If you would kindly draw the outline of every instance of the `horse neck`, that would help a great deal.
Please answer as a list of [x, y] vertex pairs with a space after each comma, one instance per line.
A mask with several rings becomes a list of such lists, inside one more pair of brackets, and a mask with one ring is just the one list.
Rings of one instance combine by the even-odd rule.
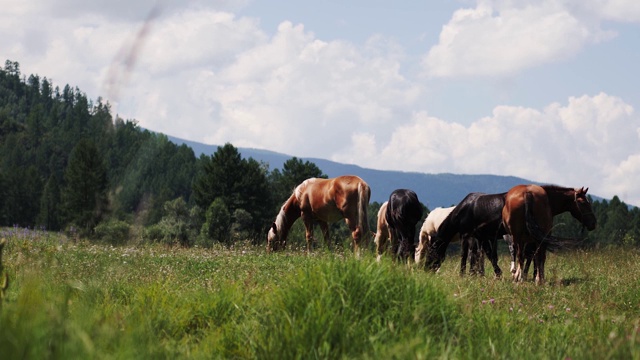
[[546, 191], [553, 217], [560, 214], [571, 210], [574, 204], [575, 200], [575, 190], [571, 188], [568, 188], [553, 186], [543, 187]]
[[455, 211], [453, 211], [447, 215], [443, 221], [438, 225], [437, 230], [437, 236], [441, 239], [448, 244], [451, 241], [455, 234], [459, 232]]
[[300, 208], [298, 200], [294, 192], [290, 197], [283, 205], [280, 212], [277, 217], [276, 222], [280, 235], [281, 239], [286, 239], [289, 231], [294, 222], [301, 216]]

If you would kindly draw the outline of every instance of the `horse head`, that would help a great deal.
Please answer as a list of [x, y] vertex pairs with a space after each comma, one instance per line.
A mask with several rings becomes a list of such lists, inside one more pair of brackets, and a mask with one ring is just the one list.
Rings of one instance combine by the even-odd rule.
[[278, 231], [277, 223], [273, 222], [268, 232], [267, 239], [267, 252], [276, 251], [284, 249], [287, 241], [282, 240], [280, 234], [282, 233]]
[[430, 269], [437, 272], [440, 268], [442, 263], [446, 256], [447, 243], [437, 233], [432, 236], [428, 245], [427, 250], [425, 265], [425, 269]]
[[588, 189], [583, 187], [579, 189], [575, 188], [574, 203], [575, 206], [571, 208], [570, 212], [574, 218], [578, 220], [581, 223], [590, 231], [594, 230], [596, 226], [596, 219], [595, 215], [592, 210], [590, 201], [586, 196]]

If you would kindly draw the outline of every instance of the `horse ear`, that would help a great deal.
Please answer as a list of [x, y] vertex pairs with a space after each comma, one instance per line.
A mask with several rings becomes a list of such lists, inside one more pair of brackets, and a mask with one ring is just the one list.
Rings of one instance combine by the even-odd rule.
[[275, 231], [273, 232], [276, 233], [277, 233], [277, 226], [275, 222], [273, 222], [271, 226], [271, 230]]
[[588, 191], [589, 189], [588, 186], [586, 189], [584, 188], [583, 187], [584, 191], [585, 195]]

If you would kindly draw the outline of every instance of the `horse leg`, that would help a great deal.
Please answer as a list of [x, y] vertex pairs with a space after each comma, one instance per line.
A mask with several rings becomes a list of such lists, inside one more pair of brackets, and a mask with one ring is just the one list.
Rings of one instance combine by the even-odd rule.
[[376, 253], [377, 257], [376, 258], [379, 263], [386, 248], [387, 242], [389, 235], [389, 231], [386, 229], [378, 229], [374, 240], [376, 247]]
[[[514, 274], [514, 280], [518, 282], [520, 282], [526, 279], [526, 273], [523, 272], [525, 257], [524, 244], [518, 243], [515, 244], [516, 251], [516, 255], [517, 261], [516, 270]], [[515, 243], [515, 238], [514, 241]]]
[[399, 233], [394, 229], [392, 229], [391, 232], [390, 244], [391, 246], [391, 253], [394, 260], [394, 261], [398, 259], [398, 255], [400, 246], [400, 240]]
[[479, 248], [477, 239], [474, 237], [469, 237], [467, 238], [470, 243], [469, 247], [470, 249], [470, 274], [473, 275], [477, 275], [478, 273], [478, 252]]
[[311, 217], [305, 216], [304, 215], [303, 220], [305, 227], [306, 233], [305, 235], [307, 243], [307, 253], [311, 253], [314, 242], [313, 232], [314, 228], [313, 220]]
[[460, 276], [464, 276], [466, 272], [466, 266], [467, 260], [469, 253], [469, 239], [465, 236], [461, 236], [461, 247], [462, 245], [461, 253], [460, 274]]
[[534, 271], [538, 270], [536, 275], [535, 273], [535, 281], [537, 285], [544, 284], [544, 266], [546, 259], [546, 247], [542, 244], [541, 244], [534, 258]]
[[[531, 263], [538, 250], [539, 249], [534, 249], [534, 245], [529, 244], [528, 246], [525, 246], [525, 255], [526, 261], [524, 269], [524, 273], [528, 273], [530, 266]], [[533, 276], [534, 280], [537, 276], [537, 268], [534, 262], [534, 267]]]
[[503, 238], [505, 242], [507, 242], [511, 259], [510, 267], [510, 271], [513, 275], [514, 274], [516, 270], [515, 263], [516, 265], [516, 256], [515, 249], [513, 241], [513, 237], [510, 235], [503, 235]]
[[484, 262], [483, 245], [482, 247], [480, 241], [476, 236], [467, 238], [472, 242], [470, 247], [471, 251], [471, 262], [470, 273], [473, 275], [484, 275]]
[[353, 245], [354, 251], [356, 258], [360, 258], [360, 242], [361, 238], [363, 235], [357, 225], [357, 219], [350, 220], [348, 217], [345, 217], [345, 221], [351, 233], [353, 241]]
[[[527, 273], [528, 273], [530, 267], [531, 261], [532, 263], [532, 258], [527, 256], [525, 262], [524, 272]], [[535, 263], [534, 264], [534, 272], [533, 276], [534, 278], [536, 277], [537, 269]]]
[[426, 232], [421, 232], [419, 236], [419, 241], [415, 254], [415, 263], [420, 266], [424, 261], [424, 256], [426, 252], [430, 237], [428, 233]]
[[[496, 278], [501, 278], [502, 272], [501, 268], [498, 265], [497, 243], [497, 239], [493, 238], [495, 239], [483, 242], [483, 247], [484, 251], [491, 262], [494, 272]], [[484, 264], [481, 269], [484, 276]], [[481, 261], [484, 263], [484, 260]]]
[[323, 221], [320, 221], [318, 222], [322, 232], [326, 245], [329, 250], [332, 248], [329, 235], [329, 227], [327, 222]]
[[[486, 243], [486, 241], [482, 241], [478, 239], [477, 240], [478, 245], [477, 254], [476, 273], [481, 276], [484, 276], [485, 274], [484, 262], [485, 258], [485, 252], [491, 251], [490, 250], [490, 249]], [[491, 259], [490, 255], [488, 258]]]

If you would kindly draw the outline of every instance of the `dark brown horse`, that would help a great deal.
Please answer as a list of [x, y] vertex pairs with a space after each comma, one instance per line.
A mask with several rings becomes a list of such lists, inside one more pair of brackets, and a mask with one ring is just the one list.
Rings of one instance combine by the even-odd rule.
[[313, 235], [313, 226], [316, 221], [320, 225], [325, 241], [329, 247], [328, 224], [344, 218], [353, 238], [354, 253], [358, 255], [361, 242], [370, 236], [368, 228], [367, 211], [371, 191], [367, 183], [357, 176], [342, 176], [331, 179], [311, 178], [306, 180], [296, 187], [289, 199], [283, 205], [268, 233], [267, 244], [268, 251], [281, 249], [285, 247], [288, 234], [291, 227], [298, 218], [302, 217], [306, 230], [307, 251], [311, 251], [314, 242]]
[[437, 271], [445, 257], [447, 246], [458, 235], [462, 241], [463, 250], [461, 260], [461, 276], [465, 271], [467, 257], [470, 245], [472, 249], [471, 268], [472, 272], [483, 274], [484, 263], [480, 263], [479, 249], [484, 251], [492, 264], [496, 277], [500, 277], [502, 272], [498, 264], [497, 239], [502, 237], [505, 232], [502, 222], [502, 210], [504, 206], [506, 193], [494, 194], [476, 193], [468, 194], [449, 214], [442, 222], [428, 245], [426, 267]]
[[502, 216], [505, 227], [512, 238], [516, 262], [516, 269], [513, 275], [515, 281], [522, 281], [525, 275], [524, 266], [525, 258], [532, 257], [534, 263], [535, 281], [539, 284], [544, 282], [544, 267], [547, 249], [565, 246], [576, 239], [560, 239], [551, 235], [551, 231], [553, 224], [553, 216], [568, 211], [589, 230], [593, 230], [596, 225], [596, 219], [586, 195], [588, 190], [584, 188], [576, 189], [548, 185], [543, 187], [536, 185], [517, 185], [509, 190], [506, 195]]
[[[416, 226], [421, 219], [423, 214], [422, 204], [420, 203], [416, 193], [408, 189], [397, 189], [392, 192], [387, 203], [385, 218], [390, 235], [392, 256], [398, 260], [406, 261], [415, 259], [415, 242]], [[376, 245], [376, 251], [379, 258], [386, 249], [386, 243], [379, 241]]]

